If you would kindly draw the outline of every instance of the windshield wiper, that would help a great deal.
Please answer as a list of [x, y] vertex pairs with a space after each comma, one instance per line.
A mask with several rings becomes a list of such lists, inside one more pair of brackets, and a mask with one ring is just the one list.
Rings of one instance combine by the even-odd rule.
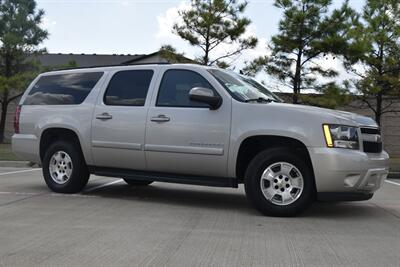
[[258, 98], [248, 99], [247, 98], [244, 102], [248, 103], [249, 102], [265, 103], [269, 103], [273, 101], [272, 99], [268, 99], [261, 97]]

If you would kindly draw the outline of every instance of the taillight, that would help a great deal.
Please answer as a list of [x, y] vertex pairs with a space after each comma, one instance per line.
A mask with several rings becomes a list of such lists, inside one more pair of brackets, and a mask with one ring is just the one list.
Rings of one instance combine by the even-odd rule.
[[22, 105], [18, 105], [15, 112], [14, 119], [14, 130], [16, 134], [17, 132], [17, 135], [20, 131], [19, 124], [20, 120], [21, 106]]

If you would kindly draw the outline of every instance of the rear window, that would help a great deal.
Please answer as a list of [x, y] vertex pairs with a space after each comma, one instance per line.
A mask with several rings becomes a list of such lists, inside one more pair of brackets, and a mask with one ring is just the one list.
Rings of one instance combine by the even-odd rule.
[[153, 70], [129, 70], [127, 71], [121, 71], [116, 73], [112, 78], [109, 84], [104, 97], [104, 102], [106, 105], [123, 106], [144, 106], [150, 84], [152, 79], [153, 74]]
[[89, 73], [76, 73], [55, 75], [45, 76], [41, 77], [33, 87], [24, 101], [24, 105], [66, 105], [81, 104], [102, 76], [104, 72], [93, 72]]

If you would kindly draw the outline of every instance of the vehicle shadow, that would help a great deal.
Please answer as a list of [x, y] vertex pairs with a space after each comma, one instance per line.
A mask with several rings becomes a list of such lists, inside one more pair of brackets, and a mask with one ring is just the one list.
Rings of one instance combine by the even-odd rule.
[[[143, 202], [164, 204], [175, 206], [232, 211], [258, 216], [262, 216], [259, 212], [255, 210], [246, 198], [243, 190], [209, 188], [199, 187], [194, 189], [193, 187], [178, 186], [174, 187], [155, 184], [144, 187], [135, 187], [122, 184], [118, 184], [98, 190], [84, 193], [82, 195], [89, 195], [107, 198], [134, 200]], [[372, 218], [376, 217], [376, 207], [368, 201], [366, 202], [316, 202], [302, 214], [297, 217], [304, 218], [324, 218], [328, 219], [333, 218], [337, 219]]]
[[107, 198], [134, 200], [143, 202], [156, 203], [167, 205], [191, 207], [221, 210], [234, 210], [242, 212], [257, 214], [248, 202], [244, 194], [234, 189], [227, 189], [219, 190], [216, 188], [199, 187], [195, 188], [177, 185], [178, 186], [166, 186], [158, 184], [142, 187], [129, 186], [124, 184], [118, 184], [97, 190], [81, 193], [84, 195], [89, 195]]
[[383, 216], [386, 214], [384, 211], [379, 209], [369, 201], [365, 201], [361, 202], [316, 202], [308, 209], [303, 213], [302, 217], [313, 218], [318, 218], [333, 219], [337, 220], [340, 219], [344, 220], [348, 219], [354, 220], [355, 218], [364, 219], [374, 219], [377, 215], [377, 211], [381, 212]]

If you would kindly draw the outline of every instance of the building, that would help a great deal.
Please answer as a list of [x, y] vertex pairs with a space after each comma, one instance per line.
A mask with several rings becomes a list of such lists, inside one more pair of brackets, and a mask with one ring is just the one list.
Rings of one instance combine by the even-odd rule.
[[[167, 63], [172, 60], [166, 56], [166, 54], [160, 51], [149, 54], [115, 54], [111, 55], [99, 54], [73, 54], [51, 53], [39, 55], [32, 57], [36, 60], [40, 62], [43, 67], [55, 68], [66, 65], [71, 62], [73, 62], [79, 67], [91, 67], [95, 66], [118, 65], [150, 64], [153, 63]], [[183, 56], [179, 55], [174, 55], [176, 59], [180, 62], [192, 62], [192, 60]]]

